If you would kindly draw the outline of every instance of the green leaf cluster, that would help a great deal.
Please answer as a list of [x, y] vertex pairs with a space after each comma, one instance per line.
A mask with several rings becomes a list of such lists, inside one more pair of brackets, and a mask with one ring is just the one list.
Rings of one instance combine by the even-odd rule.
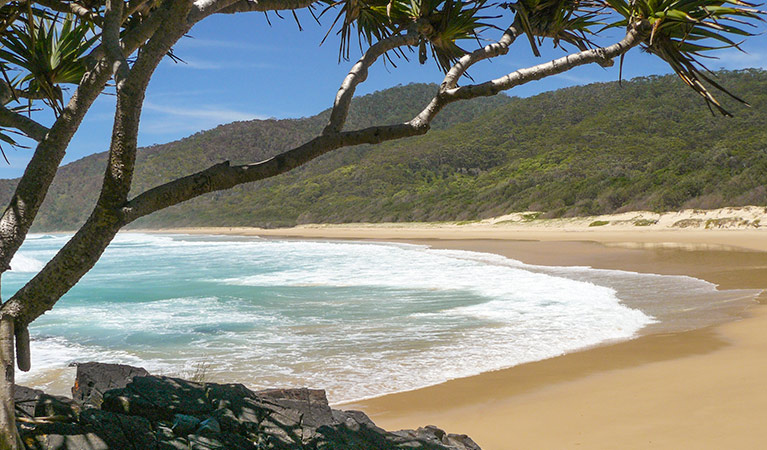
[[50, 17], [47, 13], [29, 8], [24, 16], [25, 20], [16, 21], [0, 35], [0, 59], [4, 73], [17, 74], [10, 84], [24, 92], [27, 99], [41, 99], [58, 114], [63, 107], [62, 84], [79, 84], [86, 70], [84, 56], [96, 40], [91, 24], [78, 21], [72, 15]]
[[[428, 57], [427, 47], [441, 69], [446, 72], [465, 52], [457, 43], [466, 39], [479, 39], [482, 30], [492, 27], [486, 20], [491, 19], [482, 12], [495, 5], [485, 0], [350, 0], [332, 1], [325, 1], [328, 5], [322, 14], [332, 11], [338, 12], [328, 34], [332, 31], [336, 24], [340, 24], [339, 34], [341, 39], [341, 56], [348, 59], [350, 42], [355, 31], [359, 41], [370, 45], [381, 39], [401, 33], [416, 32], [421, 36], [418, 46], [419, 60], [423, 65]], [[406, 55], [400, 51], [401, 57]]]
[[742, 39], [755, 34], [756, 24], [763, 20], [764, 11], [757, 9], [755, 4], [739, 0], [605, 0], [606, 4], [621, 16], [621, 20], [611, 23], [610, 27], [627, 27], [638, 21], [646, 21], [652, 29], [642, 43], [645, 50], [663, 59], [682, 80], [687, 85], [706, 100], [707, 104], [725, 115], [731, 115], [712, 94], [705, 83], [706, 83], [742, 102], [739, 98], [720, 85], [701, 61], [709, 51], [732, 47], [738, 48], [737, 39]]
[[594, 34], [594, 27], [601, 25], [600, 14], [604, 7], [604, 2], [590, 0], [521, 0], [514, 3], [504, 3], [503, 6], [515, 11], [515, 22], [522, 28], [529, 40], [533, 53], [537, 56], [541, 56], [538, 47], [544, 38], [551, 38], [557, 47], [561, 41], [569, 43], [582, 50], [592, 45], [590, 36]]

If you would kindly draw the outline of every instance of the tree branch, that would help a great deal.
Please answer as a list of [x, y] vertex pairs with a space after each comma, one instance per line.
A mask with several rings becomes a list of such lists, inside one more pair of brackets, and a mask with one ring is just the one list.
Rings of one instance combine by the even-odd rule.
[[[129, 56], [147, 41], [163, 24], [164, 15], [157, 11], [151, 15], [137, 26], [126, 33], [121, 40], [121, 47], [124, 56]], [[84, 59], [95, 64], [106, 55], [106, 47], [102, 44], [93, 49]]]
[[285, 10], [294, 10], [308, 7], [315, 3], [319, 3], [319, 0], [239, 0], [231, 2], [231, 5], [217, 12], [229, 14], [244, 12], [259, 12]]
[[[104, 59], [105, 46], [101, 45], [90, 52], [91, 68], [85, 75], [59, 117], [37, 147], [19, 182], [7, 208], [0, 218], [0, 273], [7, 271], [11, 260], [18, 250], [27, 234], [47, 193], [71, 139], [84, 117], [112, 75], [112, 70]], [[132, 53], [156, 32], [163, 23], [165, 16], [158, 11], [134, 29], [127, 33], [123, 40], [123, 54], [128, 55]], [[167, 1], [171, 6], [175, 2]]]
[[2, 306], [0, 314], [13, 317], [18, 327], [23, 327], [52, 307], [59, 298], [78, 282], [81, 277], [91, 269], [121, 227], [121, 207], [125, 204], [130, 187], [133, 173], [141, 108], [146, 88], [153, 72], [172, 45], [190, 29], [187, 19], [191, 3], [172, 0], [167, 0], [162, 11], [164, 27], [148, 41], [118, 93], [117, 105], [107, 166], [100, 195], [95, 207], [86, 222], [58, 253], [52, 258], [40, 272]]
[[14, 324], [12, 318], [0, 316], [0, 397], [3, 401], [0, 404], [0, 449], [14, 449], [23, 448], [23, 444], [21, 444], [16, 432], [16, 428], [13, 396], [14, 398], [14, 383], [15, 379], [14, 362]]
[[[374, 127], [358, 131], [339, 133], [326, 133], [301, 146], [283, 153], [265, 161], [249, 165], [231, 166], [227, 163], [222, 163], [200, 172], [165, 184], [149, 190], [130, 201], [123, 210], [123, 222], [127, 224], [145, 215], [209, 192], [230, 188], [239, 184], [260, 180], [286, 172], [327, 152], [345, 146], [380, 142], [425, 133], [436, 114], [447, 104], [454, 101], [488, 95], [486, 88], [478, 89], [472, 86], [442, 90], [435, 99], [439, 99], [437, 108], [431, 108], [433, 102], [420, 114], [408, 123], [389, 127]], [[622, 41], [609, 47], [585, 51], [513, 73], [515, 77], [507, 81], [510, 76], [489, 82], [496, 93], [514, 86], [567, 70], [575, 66], [612, 58], [621, 54], [639, 43], [640, 27], [634, 26]], [[385, 50], [380, 49], [368, 57], [367, 52], [347, 76], [337, 97], [334, 112], [339, 111], [335, 122], [332, 114], [330, 127], [344, 118], [355, 86], [365, 79], [363, 73], [372, 63], [374, 54], [381, 55]], [[502, 54], [518, 33], [511, 26], [499, 43], [485, 47], [461, 59], [446, 76], [443, 85], [449, 86], [470, 66], [478, 61]]]
[[16, 361], [19, 369], [24, 372], [28, 372], [31, 368], [30, 345], [30, 337], [28, 327], [15, 327], [16, 355]]
[[140, 10], [144, 11], [150, 9], [154, 4], [159, 3], [159, 0], [129, 0], [128, 5], [125, 9], [123, 13], [123, 22], [131, 16]]
[[116, 85], [116, 89], [118, 93], [121, 91], [126, 79], [129, 74], [129, 67], [120, 45], [120, 30], [123, 17], [123, 8], [124, 4], [123, 0], [107, 0], [102, 38], [102, 42], [104, 46], [107, 56], [112, 66], [112, 70]]
[[270, 11], [293, 10], [304, 8], [320, 1], [318, 0], [196, 0], [192, 11], [189, 18], [190, 22], [195, 23], [212, 14], [217, 13], [233, 14], [247, 12], [265, 12]]
[[[188, 176], [153, 188], [132, 199], [123, 210], [123, 223], [127, 224], [141, 217], [206, 193], [230, 188], [239, 184], [261, 180], [286, 172], [330, 151], [342, 147], [367, 143], [375, 143], [422, 134], [428, 131], [431, 121], [444, 106], [451, 102], [482, 95], [483, 91], [465, 91], [455, 95], [459, 88], [453, 88], [439, 93], [420, 114], [405, 124], [383, 127], [376, 127], [350, 132], [326, 133], [300, 146], [261, 162], [247, 165], [232, 166], [225, 162]], [[601, 49], [596, 49], [572, 55], [524, 70], [526, 74], [508, 85], [507, 89], [534, 79], [543, 73], [558, 73], [567, 66], [571, 67], [617, 56], [639, 43], [640, 26], [634, 26], [620, 43]], [[443, 85], [448, 85], [468, 67], [478, 61], [502, 54], [518, 33], [511, 26], [499, 42], [485, 47], [463, 58], [446, 76]], [[352, 68], [337, 96], [335, 109], [348, 110], [349, 92], [364, 79], [362, 71]], [[366, 59], [366, 54], [354, 67], [367, 68], [372, 62]], [[331, 117], [331, 125], [337, 123]], [[339, 112], [338, 117], [346, 117]]]
[[0, 105], [5, 105], [14, 100], [17, 100], [21, 98], [32, 100], [46, 98], [42, 92], [33, 93], [15, 88], [8, 84], [8, 82], [4, 80], [0, 80]]
[[535, 66], [518, 70], [502, 77], [480, 84], [463, 86], [445, 91], [448, 97], [455, 99], [467, 99], [482, 96], [490, 96], [523, 84], [567, 71], [575, 67], [591, 63], [597, 63], [607, 61], [623, 54], [641, 43], [641, 37], [648, 26], [640, 22], [631, 27], [624, 38], [619, 42], [608, 47], [591, 49], [572, 54]]
[[501, 39], [497, 43], [490, 44], [471, 53], [465, 55], [456, 62], [447, 73], [441, 85], [441, 90], [451, 89], [456, 87], [459, 80], [471, 66], [480, 61], [507, 54], [510, 46], [522, 32], [513, 23], [504, 33]]
[[330, 151], [343, 147], [364, 144], [372, 144], [424, 134], [428, 131], [428, 127], [417, 127], [405, 122], [404, 124], [371, 127], [366, 129], [319, 136], [300, 146], [258, 163], [234, 166], [230, 166], [228, 162], [221, 163], [202, 171], [153, 188], [132, 199], [123, 209], [123, 223], [127, 224], [145, 215], [188, 200], [206, 193], [230, 188], [240, 184], [266, 179], [289, 171], [310, 161]]
[[[568, 55], [564, 57], [531, 67], [518, 70], [500, 78], [479, 84], [451, 88], [447, 88], [454, 78], [448, 79], [453, 70], [449, 71], [443, 84], [446, 88], [441, 88], [439, 92], [421, 113], [412, 120], [416, 124], [428, 124], [447, 104], [460, 100], [465, 100], [483, 96], [490, 96], [523, 84], [567, 71], [575, 67], [591, 63], [607, 61], [623, 54], [632, 48], [640, 44], [644, 35], [648, 32], [650, 25], [644, 20], [631, 25], [623, 39], [617, 43], [603, 48], [596, 48]], [[461, 70], [454, 67], [456, 73]]]
[[352, 68], [342, 83], [337, 94], [328, 124], [323, 131], [323, 134], [337, 133], [341, 131], [348, 115], [349, 107], [355, 92], [357, 86], [367, 79], [369, 67], [381, 56], [388, 51], [403, 46], [417, 45], [419, 37], [418, 33], [411, 31], [404, 35], [400, 35], [389, 37], [379, 41], [370, 47], [360, 59]]
[[87, 111], [103, 89], [112, 74], [106, 64], [102, 62], [85, 75], [79, 86], [55, 123], [39, 143], [18, 184], [8, 206], [0, 218], [0, 274], [7, 269], [13, 256], [23, 241], [51, 184], [70, 141]]
[[[89, 108], [101, 92], [113, 73], [104, 59], [98, 58], [83, 79], [59, 117], [43, 139], [38, 145], [19, 182], [7, 208], [0, 219], [0, 273], [8, 269], [11, 260], [24, 240], [55, 175], [71, 139]], [[131, 53], [147, 39], [144, 35], [153, 33], [160, 25], [163, 19], [162, 14], [154, 14], [130, 34], [124, 45], [125, 52]], [[0, 314], [12, 314], [5, 303], [0, 311]], [[165, 3], [171, 6], [175, 2], [169, 1]]]
[[26, 116], [12, 111], [3, 106], [0, 106], [0, 126], [14, 128], [21, 131], [31, 138], [38, 142], [42, 141], [50, 130], [46, 127]]
[[55, 0], [35, 0], [36, 3], [49, 8], [55, 11], [69, 14], [70, 13], [75, 15], [84, 20], [95, 24], [99, 26], [103, 26], [103, 20], [99, 15], [87, 8], [74, 1], [66, 2]]
[[[118, 84], [117, 102], [107, 168], [98, 203], [107, 209], [116, 209], [124, 203], [130, 190], [134, 168], [140, 118], [146, 90], [152, 75], [157, 67], [174, 43], [190, 30], [186, 18], [192, 3], [173, 1], [171, 9], [164, 13], [164, 27], [145, 44], [130, 72], [118, 46], [118, 41], [112, 42], [113, 51], [119, 55], [124, 63], [124, 75]], [[112, 15], [106, 16], [113, 21], [114, 31], [118, 33], [122, 6], [117, 6]], [[122, 3], [122, 0], [109, 0], [109, 3]], [[105, 26], [105, 44], [109, 42], [107, 38]]]
[[[0, 273], [7, 270], [11, 260], [24, 240], [54, 177], [73, 135], [78, 128], [84, 116], [111, 77], [112, 71], [104, 59], [105, 46], [101, 45], [89, 53], [88, 59], [92, 61], [90, 70], [86, 73], [63, 111], [42, 141], [38, 145], [19, 182], [8, 206], [0, 218]], [[124, 54], [131, 54], [148, 40], [163, 23], [164, 17], [160, 10], [148, 18], [137, 27], [126, 34], [122, 45]], [[169, 8], [174, 1], [166, 1]], [[5, 312], [4, 304], [0, 314]]]

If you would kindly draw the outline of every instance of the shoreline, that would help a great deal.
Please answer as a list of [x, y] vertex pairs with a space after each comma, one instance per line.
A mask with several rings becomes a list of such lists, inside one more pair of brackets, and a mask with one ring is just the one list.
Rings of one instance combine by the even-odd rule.
[[[384, 428], [401, 428], [434, 424], [449, 431], [471, 435], [485, 450], [502, 449], [510, 443], [521, 448], [564, 448], [581, 445], [589, 448], [644, 447], [673, 448], [698, 443], [697, 447], [714, 448], [756, 445], [767, 438], [758, 413], [767, 407], [767, 393], [760, 376], [767, 373], [767, 330], [767, 303], [764, 292], [752, 308], [734, 310], [731, 321], [689, 331], [642, 335], [629, 341], [612, 342], [556, 357], [442, 383], [434, 386], [343, 404], [344, 408], [362, 409]], [[536, 265], [588, 265], [592, 267], [669, 275], [686, 275], [712, 282], [722, 288], [767, 289], [767, 232], [758, 230], [571, 230], [505, 226], [354, 226], [314, 226], [269, 230], [250, 228], [188, 228], [132, 231], [137, 232], [261, 236], [314, 239], [348, 239], [426, 244], [436, 248], [458, 249], [494, 253]]]
[[657, 248], [699, 250], [741, 250], [767, 252], [767, 230], [763, 229], [643, 229], [572, 227], [557, 226], [471, 225], [436, 224], [345, 224], [341, 225], [305, 225], [289, 228], [227, 227], [188, 227], [153, 229], [132, 229], [121, 231], [127, 233], [181, 234], [281, 237], [285, 238], [389, 241], [393, 240], [416, 241], [472, 240], [594, 242], [611, 246], [620, 246], [637, 249]]

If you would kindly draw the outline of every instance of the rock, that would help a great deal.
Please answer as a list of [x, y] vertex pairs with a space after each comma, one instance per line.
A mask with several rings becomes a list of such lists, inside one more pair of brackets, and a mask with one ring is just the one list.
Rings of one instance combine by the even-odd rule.
[[186, 436], [192, 433], [197, 429], [201, 422], [199, 418], [192, 416], [181, 414], [176, 414], [173, 419], [173, 424], [171, 428], [173, 432], [176, 436]]
[[[49, 396], [40, 391], [18, 388], [16, 399], [28, 409], [33, 400], [38, 413], [75, 423], [20, 422], [19, 427], [28, 450], [191, 450], [307, 450], [480, 450], [468, 436], [449, 434], [433, 426], [390, 433], [378, 427], [363, 412], [331, 410], [324, 391], [307, 389], [278, 389], [254, 392], [240, 384], [195, 383], [176, 378], [143, 375], [144, 370], [127, 366], [98, 365], [89, 362], [78, 375], [79, 385], [73, 389], [87, 405], [100, 404], [100, 409], [89, 407], [77, 413], [73, 400]], [[100, 387], [111, 384], [122, 386], [104, 391]]]
[[278, 406], [274, 410], [276, 413], [294, 418], [295, 421], [300, 421], [302, 426], [311, 427], [333, 424], [335, 421], [324, 390], [315, 390], [303, 388], [299, 389], [280, 389], [260, 391], [256, 393], [256, 398], [267, 404]]
[[221, 426], [222, 431], [234, 433], [246, 433], [247, 431], [246, 423], [252, 423], [256, 429], [259, 421], [252, 410], [245, 412], [242, 408], [237, 416], [232, 410], [225, 408], [215, 410], [211, 417], [215, 418]]
[[43, 417], [57, 417], [57, 420], [62, 421], [66, 420], [71, 421], [76, 421], [80, 412], [80, 407], [71, 399], [65, 397], [48, 395], [43, 393], [39, 396], [35, 405], [34, 413], [34, 417], [38, 418]]
[[221, 428], [219, 422], [215, 418], [211, 417], [202, 421], [199, 426], [197, 430], [197, 434], [202, 435], [208, 435], [221, 433]]
[[237, 433], [255, 438], [259, 430], [260, 425], [269, 412], [263, 408], [257, 394], [240, 384], [220, 384], [208, 383], [206, 387], [206, 395], [212, 406], [218, 408], [211, 414], [219, 423], [223, 432]]
[[339, 410], [332, 410], [333, 418], [336, 423], [345, 425], [350, 428], [359, 428], [360, 425], [364, 425], [370, 428], [375, 428], [381, 431], [385, 430], [376, 427], [372, 420], [363, 412], [352, 410], [343, 411]]
[[14, 400], [17, 411], [21, 412], [22, 416], [33, 417], [34, 415], [37, 402], [39, 396], [44, 394], [43, 390], [34, 389], [18, 385], [14, 385]]
[[267, 448], [275, 447], [280, 448], [302, 448], [316, 438], [316, 429], [322, 426], [331, 426], [337, 423], [330, 408], [324, 390], [298, 389], [280, 389], [261, 391], [256, 392], [251, 404], [253, 409], [259, 411], [256, 415], [261, 417], [258, 426], [258, 432], [261, 440], [267, 443]]
[[403, 443], [416, 441], [435, 446], [441, 446], [437, 448], [445, 448], [459, 450], [481, 450], [479, 446], [471, 439], [467, 435], [448, 434], [444, 431], [434, 426], [431, 425], [415, 430], [403, 430], [390, 433], [399, 437], [394, 441]]
[[151, 428], [151, 424], [143, 418], [137, 417], [123, 416], [91, 408], [83, 411], [78, 424], [64, 423], [22, 423], [19, 429], [22, 439], [28, 450], [157, 450], [156, 440]]
[[188, 450], [189, 448], [188, 440], [184, 437], [177, 436], [171, 428], [161, 424], [158, 424], [155, 435], [157, 442], [157, 450]]
[[75, 383], [72, 389], [72, 395], [74, 400], [84, 406], [97, 408], [101, 406], [103, 393], [109, 390], [124, 387], [136, 376], [145, 376], [150, 375], [145, 369], [126, 365], [97, 363], [98, 362], [76, 363], [77, 369]]
[[189, 449], [194, 450], [259, 450], [255, 443], [241, 436], [229, 433], [219, 433], [200, 436], [202, 435], [193, 435], [189, 437]]
[[455, 434], [451, 433], [447, 435], [449, 444], [450, 445], [458, 449], [475, 450], [481, 450], [478, 444], [471, 439], [468, 435], [464, 434]]
[[[453, 436], [459, 435], [448, 435], [443, 431], [433, 427], [421, 428], [417, 430], [407, 430], [391, 433], [376, 426], [358, 422], [350, 427], [347, 423], [331, 426], [324, 426], [317, 429], [315, 436], [305, 447], [321, 450], [392, 450], [397, 449], [406, 450], [481, 450], [470, 439], [464, 440], [459, 437], [454, 439]], [[441, 436], [436, 438], [434, 434]]]
[[246, 399], [255, 399], [257, 395], [242, 384], [223, 384], [209, 383], [205, 385], [205, 395], [213, 406], [217, 409], [225, 408], [233, 410], [240, 408]]
[[157, 450], [188, 450], [192, 448], [197, 449], [224, 449], [228, 450], [251, 449], [255, 450], [258, 448], [249, 440], [235, 433], [220, 432], [216, 433], [196, 434], [192, 434], [182, 437], [176, 436], [171, 429], [159, 424], [156, 435], [157, 441]]
[[60, 423], [45, 423], [36, 425], [24, 424], [19, 425], [19, 432], [23, 442], [28, 450], [107, 450], [118, 447], [110, 447], [108, 443], [100, 436], [83, 426], [78, 424]]
[[171, 421], [175, 414], [182, 414], [196, 416], [209, 416], [215, 409], [207, 399], [203, 384], [191, 382], [176, 378], [151, 376], [144, 377], [136, 377], [122, 389], [115, 389], [104, 393], [102, 409], [117, 413], [142, 416], [152, 421]]
[[[316, 397], [311, 400], [309, 390], [304, 388], [303, 392], [294, 392], [290, 390], [271, 391], [265, 395], [257, 392], [257, 398], [252, 400], [252, 408], [259, 412], [255, 415], [261, 418], [257, 428], [258, 434], [261, 439], [265, 439], [268, 445], [279, 448], [300, 448], [311, 439], [316, 428], [325, 424], [333, 424], [332, 414], [326, 400], [321, 404]], [[321, 398], [324, 399], [324, 391]], [[306, 401], [301, 401], [302, 397]]]
[[188, 440], [181, 438], [176, 437], [170, 440], [158, 441], [157, 450], [189, 450], [189, 445]]
[[80, 416], [80, 424], [85, 426], [108, 444], [110, 449], [141, 450], [156, 450], [156, 436], [152, 429], [152, 424], [143, 417], [131, 416], [113, 413], [91, 408], [83, 411]]

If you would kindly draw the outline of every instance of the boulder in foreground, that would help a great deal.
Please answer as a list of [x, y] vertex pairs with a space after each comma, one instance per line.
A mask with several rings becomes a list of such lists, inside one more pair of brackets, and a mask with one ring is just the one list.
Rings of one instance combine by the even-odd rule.
[[324, 390], [284, 389], [253, 391], [240, 384], [197, 383], [177, 378], [150, 375], [143, 369], [110, 364], [86, 363], [78, 366], [77, 378], [73, 392], [75, 400], [49, 396], [40, 391], [18, 387], [17, 408], [23, 408], [26, 414], [20, 415], [19, 430], [27, 449], [36, 450], [268, 450], [480, 450], [479, 446], [465, 435], [449, 434], [433, 426], [409, 430], [389, 432], [378, 427], [362, 412], [330, 409]]

